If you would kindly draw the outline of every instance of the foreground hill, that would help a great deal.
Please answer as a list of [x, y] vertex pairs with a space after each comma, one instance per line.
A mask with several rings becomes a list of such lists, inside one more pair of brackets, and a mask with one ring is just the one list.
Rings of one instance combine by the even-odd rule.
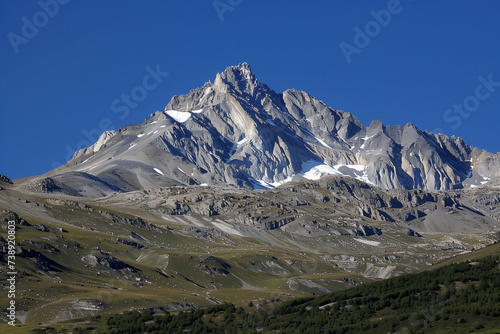
[[299, 299], [286, 302], [271, 311], [265, 309], [265, 305], [250, 306], [249, 312], [228, 304], [176, 315], [154, 316], [153, 312], [129, 313], [110, 317], [107, 321], [110, 333], [131, 333], [130, 329], [148, 333], [181, 333], [187, 331], [195, 333], [318, 333], [403, 333], [448, 333], [453, 332], [466, 333], [475, 332], [492, 333], [500, 329], [500, 274], [499, 263], [500, 256], [483, 258], [476, 261], [452, 264], [436, 270], [390, 279], [380, 282], [367, 284], [339, 292], [312, 299]]
[[[229, 303], [191, 311], [172, 314], [150, 309], [125, 312], [119, 315], [112, 315], [101, 319], [97, 318], [82, 323], [87, 327], [80, 326], [73, 332], [84, 333], [241, 333], [423, 333], [497, 333], [500, 327], [500, 243], [484, 249], [481, 253], [490, 255], [470, 261], [453, 263], [434, 270], [388, 279], [383, 281], [365, 284], [342, 291], [314, 298], [304, 298], [281, 302], [274, 300], [262, 300], [239, 307]], [[57, 329], [43, 328], [39, 333], [55, 333]], [[60, 327], [57, 332], [65, 332], [64, 327]]]
[[[32, 193], [18, 185], [2, 181], [0, 193], [0, 219], [5, 227], [8, 220], [16, 222], [17, 317], [24, 327], [40, 323], [48, 325], [80, 318], [145, 308], [160, 308], [172, 311], [204, 307], [221, 303], [247, 304], [251, 302], [322, 295], [372, 281], [415, 272], [457, 255], [476, 252], [498, 240], [500, 194], [494, 181], [476, 188], [443, 192], [428, 192], [417, 190], [384, 190], [350, 177], [330, 176], [316, 181], [306, 180], [292, 182], [273, 189], [251, 191], [238, 188], [181, 186], [135, 191], [94, 199], [56, 194]], [[7, 249], [7, 231], [0, 231], [0, 247]], [[7, 270], [6, 252], [2, 252], [0, 259], [1, 270]], [[0, 300], [7, 303], [6, 294]]]

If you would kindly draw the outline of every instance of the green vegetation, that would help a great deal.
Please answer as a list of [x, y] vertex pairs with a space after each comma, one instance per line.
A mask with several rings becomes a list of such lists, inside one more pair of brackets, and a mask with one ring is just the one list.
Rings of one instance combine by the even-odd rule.
[[390, 279], [364, 285], [316, 298], [302, 298], [285, 302], [275, 309], [265, 311], [257, 305], [257, 310], [247, 311], [240, 307], [228, 304], [173, 314], [156, 314], [149, 310], [141, 312], [135, 311], [111, 316], [107, 319], [108, 333], [132, 333], [136, 332], [157, 333], [262, 333], [268, 332], [291, 333], [356, 333], [360, 332], [379, 333], [397, 332], [412, 333], [446, 333], [455, 332], [462, 333], [477, 332], [492, 333], [500, 328], [500, 278], [499, 257], [490, 256], [479, 260], [452, 264], [435, 270]]

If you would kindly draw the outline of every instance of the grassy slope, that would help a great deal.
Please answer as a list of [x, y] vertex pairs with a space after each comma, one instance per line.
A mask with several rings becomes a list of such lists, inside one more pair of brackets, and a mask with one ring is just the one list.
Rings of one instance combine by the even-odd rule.
[[[319, 333], [318, 329], [313, 326], [322, 322], [326, 327], [332, 329], [340, 323], [352, 323], [343, 328], [345, 333], [358, 332], [354, 327], [358, 324], [363, 324], [368, 327], [377, 322], [377, 327], [366, 329], [371, 333], [386, 333], [390, 331], [397, 333], [448, 333], [452, 332], [463, 333], [475, 332], [480, 333], [498, 333], [500, 322], [498, 316], [485, 313], [481, 306], [489, 301], [491, 308], [500, 314], [500, 299], [499, 287], [493, 288], [491, 278], [500, 276], [500, 267], [498, 263], [485, 269], [474, 264], [458, 270], [457, 262], [473, 260], [477, 261], [492, 256], [500, 256], [500, 246], [496, 244], [471, 254], [463, 255], [436, 265], [433, 269], [417, 274], [393, 278], [385, 281], [364, 284], [360, 287], [311, 299], [311, 298], [280, 303], [259, 302], [257, 306], [245, 305], [243, 313], [234, 308], [229, 317], [224, 310], [215, 312], [213, 307], [202, 309], [198, 314], [203, 321], [189, 320], [194, 323], [189, 328], [194, 328], [196, 323], [206, 325], [214, 330], [218, 328], [231, 331], [235, 325], [249, 333], [255, 332], [255, 328], [270, 328], [282, 326], [281, 333], [293, 333], [297, 330], [306, 333]], [[93, 327], [95, 329], [82, 332], [93, 332], [108, 331], [103, 319], [97, 320], [85, 320], [76, 325], [81, 328]], [[473, 275], [486, 280], [491, 288], [481, 300], [475, 302], [475, 294], [480, 296], [481, 282], [464, 278]], [[400, 304], [419, 296], [425, 296], [428, 300], [421, 305], [414, 299], [415, 305], [405, 307]], [[382, 303], [385, 299], [389, 300], [386, 305], [381, 304], [378, 310], [367, 311], [363, 305], [375, 305]], [[475, 292], [471, 293], [468, 298], [474, 298], [468, 303], [462, 302], [463, 295], [468, 289]], [[59, 329], [76, 327], [73, 321], [70, 325], [59, 324], [55, 327]], [[406, 295], [405, 290], [411, 291], [412, 297], [396, 298], [397, 294]], [[22, 330], [27, 332], [37, 326], [22, 326]], [[445, 277], [460, 277], [466, 283]], [[349, 305], [353, 305], [337, 309], [334, 305]], [[179, 316], [185, 320], [189, 312]], [[257, 312], [258, 308], [266, 313]], [[414, 292], [415, 287], [421, 290]], [[433, 284], [434, 279], [439, 285]]]
[[[24, 272], [18, 281], [19, 301], [20, 309], [30, 310], [28, 320], [23, 329], [40, 324], [51, 324], [59, 320], [58, 314], [71, 308], [72, 302], [81, 299], [95, 299], [107, 303], [102, 313], [107, 314], [156, 306], [163, 306], [170, 302], [184, 301], [202, 307], [213, 305], [206, 297], [216, 297], [218, 301], [247, 305], [250, 300], [262, 304], [273, 299], [287, 300], [296, 297], [310, 296], [315, 290], [304, 285], [308, 282], [319, 283], [333, 291], [344, 289], [348, 286], [340, 281], [345, 277], [362, 282], [373, 281], [359, 275], [334, 268], [319, 257], [336, 251], [348, 252], [349, 247], [365, 247], [367, 259], [374, 248], [348, 239], [338, 238], [331, 242], [326, 239], [318, 243], [315, 239], [283, 233], [284, 237], [280, 236], [280, 245], [267, 244], [255, 238], [229, 236], [227, 240], [215, 238], [210, 242], [198, 239], [181, 231], [187, 226], [175, 221], [158, 220], [150, 215], [144, 218], [159, 226], [167, 225], [174, 229], [161, 234], [136, 228], [129, 225], [112, 224], [100, 214], [99, 209], [128, 218], [146, 215], [142, 210], [103, 207], [90, 200], [81, 200], [95, 210], [91, 211], [54, 204], [51, 196], [35, 195], [25, 197], [33, 204], [37, 202], [51, 206], [51, 218], [41, 218], [33, 214], [16, 211], [33, 225], [42, 224], [52, 229], [51, 233], [38, 231], [31, 227], [19, 227], [17, 235], [23, 248], [40, 252], [40, 247], [27, 242], [38, 242], [41, 246], [52, 245], [61, 251], [54, 253], [43, 251], [46, 256], [64, 268], [48, 273], [39, 270], [30, 259], [18, 259], [18, 268]], [[119, 260], [137, 268], [139, 274], [117, 273], [100, 266], [92, 267], [79, 260], [97, 248], [111, 254]], [[202, 271], [198, 265], [206, 257], [208, 248], [211, 255], [229, 264], [231, 275], [210, 275]], [[394, 249], [386, 248], [390, 254], [401, 249], [402, 245], [411, 245], [418, 239], [392, 232], [373, 240], [391, 240]], [[140, 250], [116, 242], [117, 237], [129, 238], [132, 230], [150, 241], [149, 248]], [[24, 201], [24, 195], [12, 192], [9, 201]], [[168, 278], [158, 274], [157, 268], [163, 268]], [[0, 295], [0, 301], [3, 306], [7, 301], [5, 295]], [[137, 278], [143, 280], [140, 287], [134, 285]], [[266, 308], [275, 308], [275, 303], [266, 303]], [[295, 285], [295, 290], [290, 288], [290, 278]], [[469, 255], [483, 254], [484, 249]], [[0, 329], [9, 328], [0, 323]], [[68, 232], [58, 231], [61, 226]], [[168, 254], [168, 261], [161, 257]], [[135, 260], [145, 254], [139, 262]], [[286, 261], [291, 261], [294, 265], [288, 265]], [[282, 273], [283, 268], [289, 272]], [[143, 282], [147, 279], [151, 284]], [[5, 236], [3, 229], [0, 234]], [[320, 244], [320, 250], [315, 249]]]
[[149, 333], [159, 329], [163, 333], [181, 333], [185, 330], [198, 333], [255, 333], [259, 332], [268, 333], [394, 333], [497, 333], [500, 328], [500, 268], [498, 256], [493, 257], [489, 254], [498, 254], [498, 247], [492, 247], [483, 258], [474, 258], [474, 262], [463, 262], [445, 265], [433, 270], [372, 283], [312, 299], [308, 298], [285, 302], [271, 312], [263, 307], [259, 309], [249, 305], [250, 310], [237, 309], [229, 305], [219, 309], [211, 308], [179, 314], [175, 316], [161, 316], [154, 321], [145, 322], [153, 317], [141, 320], [144, 314], [132, 313], [111, 317], [108, 321], [112, 333], [126, 332], [136, 328]]

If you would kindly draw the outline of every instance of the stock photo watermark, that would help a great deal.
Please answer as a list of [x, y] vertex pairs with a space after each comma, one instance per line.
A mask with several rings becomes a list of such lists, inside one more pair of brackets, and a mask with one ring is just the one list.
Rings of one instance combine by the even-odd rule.
[[[158, 64], [153, 68], [148, 65], [145, 69], [147, 73], [143, 78], [140, 84], [133, 87], [128, 94], [124, 93], [120, 95], [120, 97], [113, 100], [110, 105], [111, 112], [118, 115], [119, 120], [125, 120], [129, 115], [131, 110], [137, 108], [140, 102], [144, 101], [147, 97], [149, 92], [154, 90], [163, 82], [165, 78], [169, 76], [169, 72], [164, 72], [160, 69], [160, 65]], [[97, 127], [91, 130], [84, 129], [81, 132], [86, 139], [81, 141], [76, 145], [76, 149], [69, 145], [65, 147], [67, 154], [65, 160], [67, 161], [71, 160], [75, 152], [84, 148], [89, 147], [98, 140], [103, 132], [116, 128], [113, 122], [110, 118], [104, 117], [106, 118], [101, 119]], [[53, 169], [60, 167], [62, 164], [55, 160], [52, 164]]]
[[16, 282], [17, 278], [16, 263], [16, 230], [15, 221], [11, 220], [7, 222], [7, 280], [6, 278], [7, 296], [9, 301], [6, 313], [8, 320], [8, 324], [15, 327], [16, 315]]
[[339, 46], [348, 64], [352, 63], [352, 58], [353, 54], [360, 54], [362, 50], [369, 46], [372, 40], [378, 36], [382, 32], [382, 28], [386, 28], [391, 23], [393, 16], [400, 14], [404, 8], [399, 0], [389, 0], [387, 3], [386, 9], [382, 9], [378, 11], [372, 10], [369, 12], [373, 19], [366, 23], [363, 30], [356, 25], [353, 29], [355, 33], [352, 44], [341, 42]]
[[19, 47], [26, 44], [38, 35], [39, 31], [49, 23], [50, 19], [55, 17], [59, 12], [61, 5], [67, 5], [71, 0], [41, 0], [37, 2], [40, 10], [36, 12], [29, 18], [24, 15], [21, 19], [22, 25], [20, 30], [20, 34], [11, 31], [6, 35], [16, 55], [20, 51]]
[[[489, 74], [486, 78], [481, 75], [477, 77], [479, 84], [474, 88], [474, 93], [465, 97], [462, 103], [454, 103], [452, 107], [445, 110], [442, 117], [444, 122], [449, 124], [453, 130], [457, 130], [462, 125], [464, 120], [468, 118], [479, 109], [481, 102], [489, 99], [496, 90], [497, 87], [500, 87], [500, 81], [493, 81], [493, 74]], [[437, 133], [442, 133], [445, 131], [441, 128], [437, 128], [432, 132]]]
[[224, 16], [226, 12], [231, 12], [245, 0], [214, 0], [212, 4], [221, 22], [225, 20]]

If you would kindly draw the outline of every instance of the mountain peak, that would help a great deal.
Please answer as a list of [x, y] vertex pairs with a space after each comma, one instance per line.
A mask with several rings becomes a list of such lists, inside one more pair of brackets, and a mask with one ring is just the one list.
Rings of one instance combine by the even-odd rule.
[[230, 66], [221, 73], [218, 73], [214, 82], [214, 87], [222, 92], [233, 91], [242, 94], [254, 95], [256, 88], [267, 90], [270, 90], [267, 86], [259, 82], [253, 73], [249, 64], [245, 62], [235, 66]]
[[251, 68], [251, 67], [248, 63], [244, 62], [234, 66], [230, 66], [225, 69], [223, 73], [224, 74], [234, 73], [238, 73], [246, 75], [253, 75]]

